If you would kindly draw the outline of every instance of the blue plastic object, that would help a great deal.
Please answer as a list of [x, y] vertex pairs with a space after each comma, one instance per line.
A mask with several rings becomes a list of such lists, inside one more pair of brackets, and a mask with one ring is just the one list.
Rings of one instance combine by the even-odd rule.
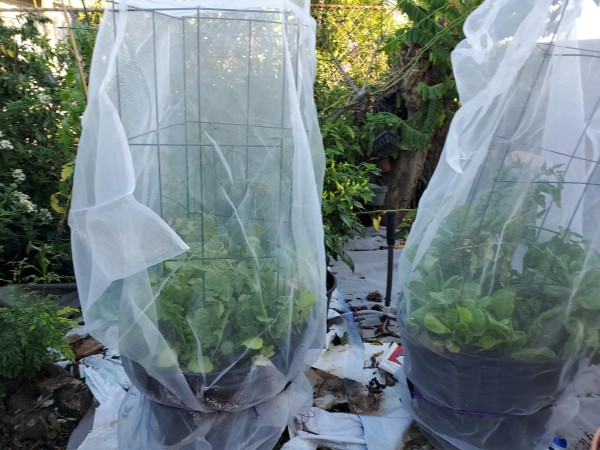
[[552, 443], [548, 448], [548, 450], [566, 450], [567, 448], [567, 442], [565, 438], [555, 436]]

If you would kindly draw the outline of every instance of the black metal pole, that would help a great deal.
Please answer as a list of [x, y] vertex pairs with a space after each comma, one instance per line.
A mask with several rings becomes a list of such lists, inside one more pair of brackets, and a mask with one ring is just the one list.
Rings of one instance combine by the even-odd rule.
[[395, 212], [386, 212], [386, 237], [388, 254], [387, 275], [385, 302], [385, 306], [389, 308], [391, 301], [391, 294], [393, 278], [394, 257], [395, 233]]

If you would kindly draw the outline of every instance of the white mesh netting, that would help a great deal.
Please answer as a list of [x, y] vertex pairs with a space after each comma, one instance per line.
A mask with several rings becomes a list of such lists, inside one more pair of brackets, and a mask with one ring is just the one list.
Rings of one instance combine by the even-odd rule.
[[302, 377], [306, 366], [323, 346], [325, 321], [325, 262], [320, 202], [325, 160], [312, 96], [315, 71], [315, 27], [305, 0], [228, 1], [129, 1], [106, 9], [93, 56], [89, 98], [77, 160], [70, 222], [76, 274], [84, 318], [93, 335], [108, 347], [119, 349], [127, 372], [144, 396], [131, 392], [123, 407], [119, 428], [120, 448], [270, 448], [292, 416], [311, 402], [311, 391]]
[[577, 411], [567, 394], [581, 368], [587, 365], [598, 346], [600, 321], [600, 172], [598, 165], [600, 154], [600, 7], [595, 0], [510, 0], [485, 2], [466, 20], [466, 38], [453, 53], [452, 59], [462, 104], [452, 123], [441, 161], [420, 203], [417, 217], [399, 264], [402, 292], [398, 309], [406, 355], [405, 368], [412, 390], [411, 404], [417, 420], [443, 448], [480, 449], [547, 448], [554, 430]]

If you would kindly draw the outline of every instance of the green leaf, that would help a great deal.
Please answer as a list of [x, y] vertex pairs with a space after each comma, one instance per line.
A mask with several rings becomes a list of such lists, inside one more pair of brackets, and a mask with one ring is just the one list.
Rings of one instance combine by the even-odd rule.
[[472, 312], [468, 309], [457, 305], [456, 309], [459, 315], [459, 322], [466, 325], [472, 324], [474, 320]]
[[207, 356], [202, 356], [202, 362], [200, 363], [198, 359], [194, 359], [188, 364], [188, 368], [191, 372], [198, 373], [208, 373], [212, 372], [214, 368], [212, 363]]
[[460, 347], [457, 343], [451, 340], [451, 341], [446, 342], [446, 347], [449, 352], [454, 353], [459, 353], [461, 348]]
[[445, 334], [450, 333], [451, 330], [445, 325], [441, 321], [431, 314], [427, 314], [424, 319], [424, 324], [427, 329], [432, 332], [436, 334]]
[[549, 359], [555, 359], [557, 356], [555, 352], [549, 348], [545, 347], [543, 348], [524, 348], [511, 353], [511, 357], [515, 359], [524, 360]]
[[473, 309], [472, 314], [473, 321], [471, 324], [471, 330], [474, 336], [481, 336], [486, 332], [487, 319], [485, 313], [480, 309]]
[[157, 358], [157, 363], [158, 367], [171, 367], [177, 365], [177, 357], [175, 353], [174, 353], [172, 349], [167, 347], [163, 349]]
[[468, 326], [462, 323], [458, 323], [453, 334], [454, 338], [458, 341], [463, 345], [469, 345], [472, 341], [474, 336], [472, 332]]
[[481, 287], [479, 283], [465, 283], [463, 287], [463, 289], [462, 294], [464, 299], [472, 299], [474, 300], [479, 298], [481, 294]]
[[410, 281], [408, 286], [412, 296], [415, 300], [420, 302], [426, 300], [430, 297], [431, 290], [420, 280], [414, 280]]
[[496, 345], [497, 341], [493, 336], [486, 335], [488, 336], [484, 336], [478, 341], [478, 345], [482, 348], [486, 350], [487, 350], [491, 349]]
[[261, 356], [268, 358], [272, 357], [275, 353], [273, 345], [269, 345], [267, 346], [263, 346], [260, 351]]
[[486, 312], [485, 314], [490, 328], [493, 332], [499, 335], [507, 335], [505, 334], [511, 332], [511, 330], [510, 326], [506, 325], [506, 324], [496, 320], [491, 314]]
[[249, 338], [243, 341], [242, 345], [250, 349], [256, 350], [260, 349], [263, 345], [263, 339], [259, 338], [254, 337], [256, 338]]
[[317, 298], [312, 292], [304, 290], [300, 295], [300, 296], [296, 302], [296, 304], [299, 309], [303, 309], [311, 306], [315, 304], [317, 299]]
[[223, 340], [220, 346], [221, 353], [224, 355], [228, 355], [232, 353], [234, 346], [232, 341], [228, 340]]
[[259, 322], [268, 323], [274, 320], [274, 319], [264, 316], [260, 315], [262, 316], [256, 316], [256, 318]]
[[515, 307], [515, 293], [505, 290], [497, 290], [491, 295], [492, 299], [489, 306], [493, 310], [498, 321], [512, 317]]

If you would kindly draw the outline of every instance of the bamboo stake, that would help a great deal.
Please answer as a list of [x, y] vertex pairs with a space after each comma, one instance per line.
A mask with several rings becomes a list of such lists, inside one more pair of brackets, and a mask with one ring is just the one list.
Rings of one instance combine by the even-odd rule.
[[[80, 55], [78, 49], [74, 34], [72, 28], [68, 26], [68, 30], [72, 46], [73, 52], [81, 79], [82, 86], [84, 95], [87, 102], [88, 97], [88, 93], [87, 84]], [[68, 25], [71, 23], [71, 19], [66, 7], [64, 0], [62, 0], [62, 8]]]

